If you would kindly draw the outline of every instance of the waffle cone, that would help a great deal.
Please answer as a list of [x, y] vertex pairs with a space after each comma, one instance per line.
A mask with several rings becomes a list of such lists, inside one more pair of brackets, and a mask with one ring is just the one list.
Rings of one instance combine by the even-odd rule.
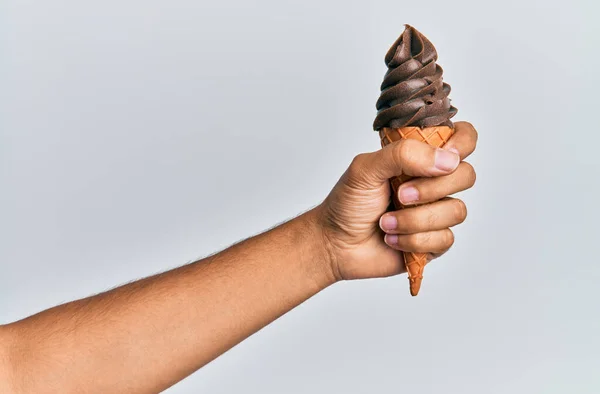
[[[379, 130], [382, 148], [396, 140], [405, 139], [414, 139], [425, 142], [434, 147], [442, 147], [454, 133], [454, 129], [447, 126], [437, 126], [424, 128], [410, 126], [412, 127], [392, 128], [384, 127]], [[411, 296], [416, 296], [419, 291], [423, 277], [424, 266], [427, 262], [427, 254], [423, 253], [403, 252], [404, 259], [408, 275]], [[400, 202], [398, 198], [398, 189], [401, 184], [413, 178], [404, 174], [390, 179], [390, 183], [392, 188], [392, 197], [393, 203], [396, 209], [406, 208]]]

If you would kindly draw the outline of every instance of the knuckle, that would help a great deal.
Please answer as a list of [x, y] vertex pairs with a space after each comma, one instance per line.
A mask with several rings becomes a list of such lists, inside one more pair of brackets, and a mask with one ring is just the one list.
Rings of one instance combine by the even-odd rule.
[[351, 168], [362, 167], [368, 155], [367, 153], [358, 153], [353, 159], [350, 165]]
[[463, 201], [459, 199], [455, 199], [454, 202], [453, 212], [455, 221], [458, 223], [463, 223], [467, 216], [467, 210], [466, 205]]
[[446, 229], [444, 232], [443, 238], [443, 242], [446, 249], [448, 249], [454, 244], [455, 238], [453, 233], [450, 229]]
[[428, 228], [428, 229], [435, 228], [436, 224], [439, 220], [439, 216], [433, 209], [429, 209], [427, 215], [426, 224]]
[[474, 125], [468, 122], [467, 121], [469, 128], [470, 128], [473, 142], [473, 145], [476, 146], [478, 139], [478, 132]]
[[460, 123], [464, 125], [465, 127], [470, 128], [474, 130], [475, 130], [475, 128], [471, 122], [467, 121], [461, 121]]
[[476, 180], [476, 172], [474, 168], [471, 164], [467, 162], [463, 162], [462, 164], [466, 167], [466, 174], [468, 186], [469, 188], [473, 186], [475, 184]]
[[477, 131], [475, 127], [471, 122], [467, 121], [459, 121], [460, 125], [466, 129], [469, 129], [475, 136], [477, 135]]
[[348, 169], [348, 175], [352, 178], [359, 178], [363, 176], [365, 172], [366, 168], [366, 163], [368, 160], [368, 153], [360, 153], [354, 157]]
[[469, 135], [471, 142], [474, 146], [476, 146], [478, 138], [478, 133], [476, 129], [473, 124], [467, 121], [460, 121], [462, 122], [457, 122], [458, 125], [459, 123], [461, 127], [465, 129], [465, 131], [469, 130]]
[[420, 233], [414, 237], [414, 243], [413, 247], [416, 249], [420, 249], [430, 244], [432, 239], [432, 233], [430, 232], [423, 232], [425, 233]]

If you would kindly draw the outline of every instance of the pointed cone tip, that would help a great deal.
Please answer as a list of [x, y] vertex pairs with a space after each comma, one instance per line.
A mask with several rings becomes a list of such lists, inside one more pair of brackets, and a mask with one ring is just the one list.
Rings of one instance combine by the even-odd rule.
[[421, 282], [420, 280], [416, 280], [414, 281], [410, 281], [410, 292], [413, 297], [418, 295], [421, 286]]

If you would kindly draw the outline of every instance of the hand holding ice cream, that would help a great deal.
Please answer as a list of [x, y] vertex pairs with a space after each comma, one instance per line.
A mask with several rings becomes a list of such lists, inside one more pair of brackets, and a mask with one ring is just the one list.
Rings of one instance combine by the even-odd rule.
[[[475, 172], [472, 166], [462, 161], [474, 151], [478, 134], [471, 124], [464, 122], [452, 123], [450, 119], [457, 113], [449, 99], [450, 87], [442, 81], [442, 68], [436, 63], [437, 54], [431, 42], [415, 29], [408, 26], [384, 57], [388, 69], [381, 86], [382, 92], [376, 105], [378, 113], [373, 126], [379, 132], [383, 147], [378, 151], [358, 155], [321, 206], [324, 232], [333, 261], [332, 268], [338, 279], [352, 279], [387, 276], [409, 271], [411, 295], [416, 295], [420, 287], [425, 264], [448, 250], [455, 240], [450, 227], [463, 222], [468, 211], [461, 200], [446, 197], [469, 188], [475, 183]], [[386, 213], [391, 200], [396, 210]]]

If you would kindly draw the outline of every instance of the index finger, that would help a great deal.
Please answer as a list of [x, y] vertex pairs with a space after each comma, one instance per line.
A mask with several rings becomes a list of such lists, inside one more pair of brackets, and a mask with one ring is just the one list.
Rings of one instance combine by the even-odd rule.
[[454, 125], [455, 131], [450, 139], [444, 144], [443, 148], [447, 150], [453, 148], [459, 152], [460, 159], [463, 160], [471, 154], [475, 149], [478, 137], [478, 133], [472, 124], [468, 122], [460, 121], [462, 122], [455, 122]]

